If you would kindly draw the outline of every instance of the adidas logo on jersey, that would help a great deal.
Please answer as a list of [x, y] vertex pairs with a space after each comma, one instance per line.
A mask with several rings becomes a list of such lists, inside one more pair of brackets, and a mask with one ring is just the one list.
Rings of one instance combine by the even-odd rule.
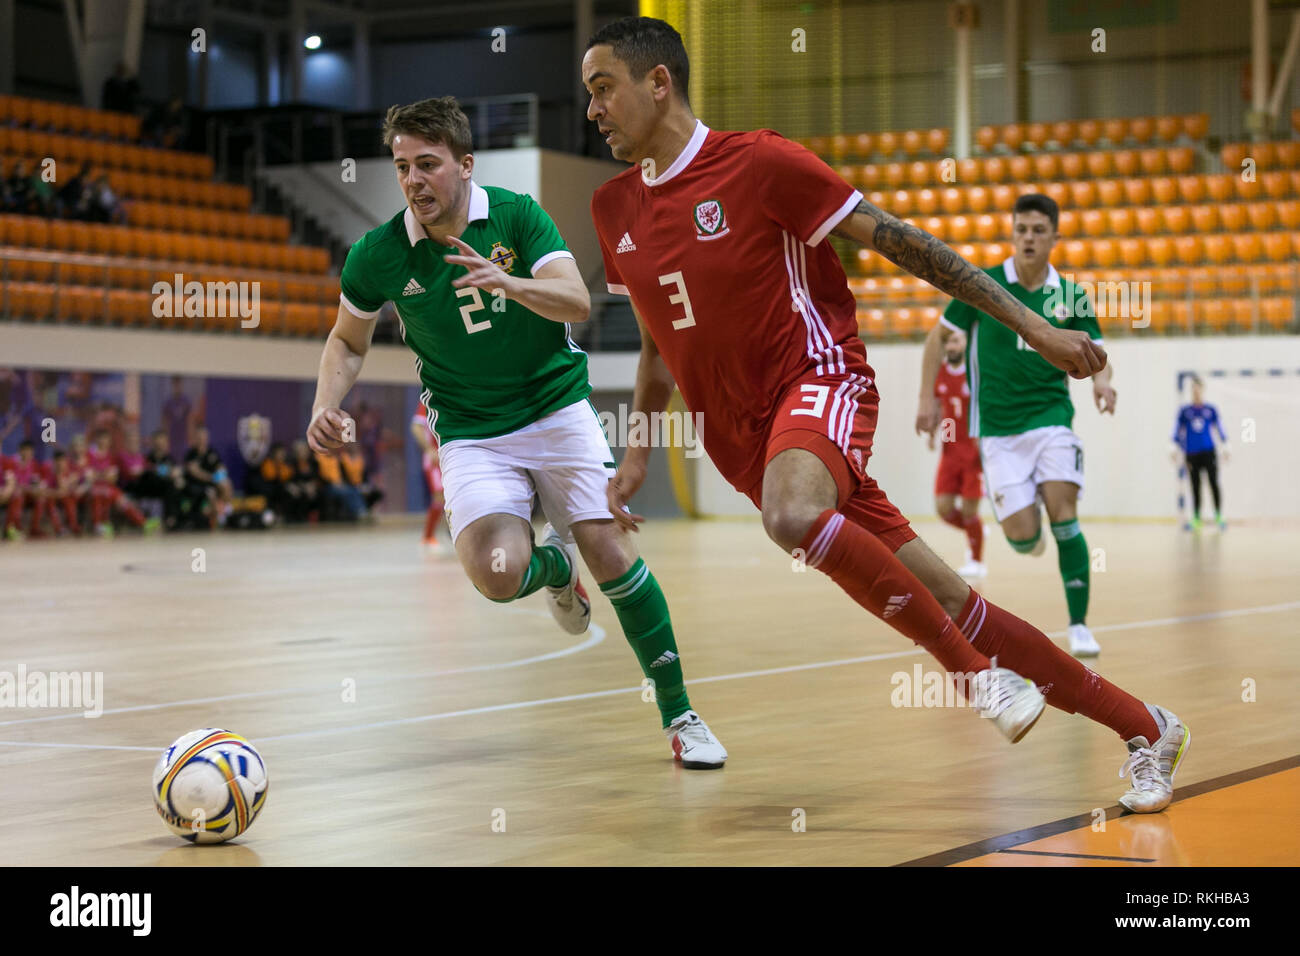
[[629, 233], [625, 232], [616, 249], [616, 254], [633, 251], [637, 248], [634, 242], [632, 241]]
[[405, 287], [402, 294], [404, 297], [424, 293], [427, 291], [412, 277]]
[[883, 612], [882, 617], [888, 619], [906, 607], [912, 596], [910, 592], [903, 596], [891, 596]]
[[678, 655], [671, 651], [666, 651], [649, 666], [653, 668], [667, 665], [678, 659]]

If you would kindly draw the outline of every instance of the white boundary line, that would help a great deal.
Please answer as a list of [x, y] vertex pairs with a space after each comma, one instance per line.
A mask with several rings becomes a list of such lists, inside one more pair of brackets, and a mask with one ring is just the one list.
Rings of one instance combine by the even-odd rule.
[[[641, 692], [642, 688], [637, 686], [587, 692], [556, 697], [529, 700], [360, 724], [257, 737], [256, 743], [323, 736], [442, 720], [460, 717]], [[1160, 627], [1177, 624], [1280, 612], [1300, 609], [1300, 601], [1253, 607], [1207, 612], [1200, 614], [1099, 626], [1091, 628], [1096, 633]], [[924, 654], [924, 649], [908, 650], [690, 679], [688, 685], [704, 684], [885, 660]], [[0, 741], [0, 746], [131, 750], [159, 752], [161, 748], [63, 743]], [[170, 704], [146, 705], [125, 710], [153, 709], [183, 704], [188, 702], [174, 702]], [[588, 641], [564, 651], [540, 656], [537, 660], [574, 652]], [[497, 666], [519, 666], [521, 661], [503, 665], [481, 665], [479, 670]], [[1062, 637], [1066, 632], [1051, 632], [1048, 637]], [[251, 695], [232, 695], [233, 699]]]

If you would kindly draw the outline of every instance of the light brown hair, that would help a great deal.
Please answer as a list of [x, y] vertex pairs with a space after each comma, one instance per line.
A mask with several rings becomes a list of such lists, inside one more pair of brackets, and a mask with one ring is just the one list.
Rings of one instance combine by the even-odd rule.
[[444, 144], [458, 161], [472, 151], [472, 138], [468, 119], [453, 96], [427, 99], [403, 106], [393, 105], [387, 111], [382, 130], [384, 145], [391, 149], [394, 138], [399, 134], [414, 135], [431, 142]]

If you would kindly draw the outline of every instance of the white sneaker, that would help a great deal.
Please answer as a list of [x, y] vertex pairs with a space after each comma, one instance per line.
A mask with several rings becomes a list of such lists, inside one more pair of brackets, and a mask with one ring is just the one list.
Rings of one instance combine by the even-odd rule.
[[1011, 743], [1017, 743], [1033, 727], [1045, 707], [1045, 700], [1032, 681], [1007, 668], [994, 667], [977, 673], [974, 682], [974, 705], [980, 708], [980, 716], [994, 720], [998, 728]]
[[675, 759], [680, 761], [684, 769], [718, 769], [723, 767], [728, 755], [726, 751], [704, 721], [693, 711], [688, 711], [673, 720], [664, 732], [670, 741]]
[[1088, 628], [1082, 624], [1071, 624], [1068, 629], [1070, 652], [1073, 656], [1080, 658], [1089, 657], [1097, 657], [1100, 653], [1100, 646]]
[[964, 578], [968, 578], [981, 579], [987, 577], [987, 569], [985, 564], [980, 561], [969, 560], [959, 569], [958, 574]]
[[1126, 741], [1130, 754], [1119, 773], [1119, 777], [1131, 776], [1132, 786], [1119, 800], [1121, 805], [1134, 813], [1153, 813], [1164, 809], [1171, 803], [1174, 777], [1190, 744], [1190, 729], [1170, 711], [1157, 705], [1155, 709], [1165, 721], [1165, 731], [1152, 746], [1143, 735]]
[[548, 605], [555, 620], [568, 633], [576, 635], [586, 632], [590, 623], [590, 599], [580, 582], [576, 555], [566, 544], [551, 524], [547, 523], [543, 530], [541, 546], [553, 546], [560, 549], [568, 556], [571, 570], [569, 585], [558, 588], [546, 587]]

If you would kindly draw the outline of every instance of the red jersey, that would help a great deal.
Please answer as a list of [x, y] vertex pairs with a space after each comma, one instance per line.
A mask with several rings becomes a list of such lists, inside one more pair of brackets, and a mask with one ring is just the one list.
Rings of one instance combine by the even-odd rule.
[[956, 441], [943, 443], [943, 453], [948, 453], [950, 447], [959, 446], [974, 446], [974, 440], [969, 434], [970, 391], [966, 373], [965, 363], [955, 370], [945, 361], [941, 366], [935, 382], [934, 394], [941, 400], [941, 421], [951, 419], [955, 424], [954, 437]]
[[24, 462], [20, 457], [11, 462], [10, 469], [13, 473], [16, 482], [19, 487], [26, 488], [36, 485], [43, 485], [45, 481], [44, 469], [42, 468], [41, 463], [34, 459]]
[[133, 480], [143, 473], [146, 467], [146, 462], [144, 456], [138, 452], [124, 451], [118, 454], [116, 461], [120, 479], [128, 481]]
[[112, 455], [106, 452], [99, 452], [95, 447], [91, 447], [86, 451], [85, 463], [86, 467], [92, 474], [95, 481], [109, 481], [107, 472], [112, 469], [117, 468]]
[[691, 411], [702, 414], [701, 439], [725, 478], [743, 493], [761, 481], [768, 433], [784, 391], [806, 374], [855, 373], [873, 381], [856, 321], [856, 303], [837, 255], [823, 239], [860, 203], [861, 196], [812, 153], [769, 130], [746, 132], [711, 131], [700, 122], [681, 155], [653, 181], [635, 166], [602, 185], [593, 196], [592, 213], [604, 260], [609, 291], [630, 296]]

